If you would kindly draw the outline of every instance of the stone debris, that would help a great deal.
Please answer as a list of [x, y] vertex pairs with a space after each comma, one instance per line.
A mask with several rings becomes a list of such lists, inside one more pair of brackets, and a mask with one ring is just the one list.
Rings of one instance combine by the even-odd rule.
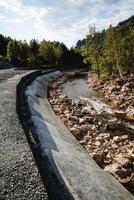
[[126, 110], [127, 116], [129, 120], [134, 120], [134, 106], [128, 106]]
[[88, 80], [89, 85], [93, 87], [97, 92], [98, 90], [100, 94], [101, 93], [107, 102], [108, 103], [113, 107], [115, 108], [122, 109], [128, 114], [128, 116], [130, 115], [134, 121], [134, 78], [133, 74], [123, 74], [125, 75], [121, 78], [115, 78], [112, 80], [110, 80], [106, 79], [102, 81], [97, 79], [96, 78], [94, 74], [91, 74]]
[[[129, 190], [133, 193], [134, 183], [134, 134], [130, 131], [124, 128], [124, 126], [115, 114], [115, 116], [106, 113], [102, 113], [98, 114], [93, 107], [84, 103], [80, 99], [71, 101], [67, 96], [61, 94], [62, 90], [61, 86], [68, 78], [64, 76], [53, 82], [50, 86], [49, 96], [49, 100], [55, 112], [61, 119], [71, 132], [79, 141], [80, 143], [87, 151], [97, 163], [100, 167], [109, 172], [114, 176]], [[118, 95], [119, 90], [124, 93], [128, 93], [133, 90], [132, 85], [133, 77], [130, 77], [131, 82], [127, 85], [126, 80], [122, 79], [117, 79], [116, 81], [117, 85], [109, 87], [108, 82], [101, 82], [95, 86], [96, 83], [88, 81], [91, 87], [101, 88], [101, 89], [107, 100], [111, 103], [110, 97], [113, 95], [114, 101], [117, 101], [116, 105], [119, 106], [126, 109], [123, 113], [122, 116], [126, 113], [125, 117], [130, 115], [133, 119], [133, 104], [131, 100], [131, 95], [126, 96], [122, 93]], [[125, 101], [122, 99], [126, 97], [128, 99]], [[120, 101], [125, 103], [121, 106]], [[104, 84], [105, 86], [106, 89], [104, 89]]]

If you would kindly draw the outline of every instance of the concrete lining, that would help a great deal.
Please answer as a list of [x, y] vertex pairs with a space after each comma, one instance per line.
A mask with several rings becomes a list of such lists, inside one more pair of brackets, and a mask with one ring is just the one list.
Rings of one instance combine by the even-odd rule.
[[47, 190], [49, 198], [53, 200], [73, 200], [71, 199], [80, 200], [134, 200], [134, 197], [113, 177], [109, 173], [102, 170], [94, 161], [83, 148], [66, 127], [60, 119], [56, 116], [51, 107], [47, 99], [47, 93], [48, 83], [57, 78], [61, 75], [61, 71], [57, 71], [41, 75], [35, 78], [32, 83], [25, 88], [24, 93], [24, 98], [25, 104], [23, 109], [25, 110], [25, 130], [32, 149], [35, 156], [36, 161], [41, 173], [43, 181]]

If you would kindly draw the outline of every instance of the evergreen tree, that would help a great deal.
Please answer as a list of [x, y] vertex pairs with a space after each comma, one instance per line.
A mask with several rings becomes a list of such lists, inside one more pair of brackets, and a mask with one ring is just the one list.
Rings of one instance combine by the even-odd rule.
[[102, 44], [100, 34], [101, 33], [97, 33], [95, 27], [90, 27], [89, 32], [89, 33], [86, 38], [86, 43], [85, 48], [81, 49], [83, 50], [83, 54], [82, 54], [85, 58], [84, 60], [86, 64], [91, 64], [93, 71], [94, 69], [97, 73], [99, 78], [100, 78], [100, 67], [101, 63], [100, 62], [102, 51]]
[[56, 60], [55, 51], [53, 45], [52, 46], [51, 42], [48, 42], [45, 41], [41, 42], [39, 49], [39, 54], [42, 59], [43, 60], [45, 64], [55, 64]]
[[13, 40], [9, 41], [9, 42], [7, 46], [7, 57], [9, 60], [9, 61], [13, 62], [17, 62], [19, 59], [19, 48], [18, 44], [16, 40]]
[[37, 40], [33, 39], [30, 41], [30, 49], [31, 55], [36, 57], [37, 56], [39, 51], [38, 52], [39, 48], [39, 44]]
[[18, 42], [19, 56], [19, 60], [23, 63], [27, 63], [28, 59], [28, 58], [30, 55], [30, 49], [26, 41], [22, 42], [20, 41]]

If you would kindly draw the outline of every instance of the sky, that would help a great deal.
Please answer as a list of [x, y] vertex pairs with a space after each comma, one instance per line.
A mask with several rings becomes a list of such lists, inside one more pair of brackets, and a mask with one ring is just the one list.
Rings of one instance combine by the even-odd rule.
[[28, 41], [33, 38], [37, 39], [40, 41], [43, 39], [47, 40], [64, 42], [68, 47], [74, 46], [79, 39], [83, 39], [88, 32], [89, 26], [96, 25], [97, 30], [106, 29], [111, 24], [114, 26], [120, 22], [128, 18], [134, 14], [134, 0], [0, 0], [0, 33], [6, 36], [10, 36], [10, 37], [23, 40], [25, 39]]

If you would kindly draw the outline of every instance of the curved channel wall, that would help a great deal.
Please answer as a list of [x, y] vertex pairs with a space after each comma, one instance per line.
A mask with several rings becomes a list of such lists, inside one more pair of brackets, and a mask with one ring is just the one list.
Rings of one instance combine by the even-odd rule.
[[30, 78], [22, 81], [21, 84], [21, 88], [19, 85], [19, 93], [18, 97], [20, 102], [18, 106], [18, 110], [21, 121], [27, 137], [35, 158], [37, 164], [39, 169], [42, 176], [42, 179], [47, 190], [49, 198], [53, 200], [122, 200], [134, 200], [133, 196], [113, 177], [109, 173], [102, 170], [93, 160], [65, 126], [60, 119], [56, 116], [51, 107], [49, 103], [47, 98], [48, 88], [48, 83], [56, 79], [62, 74], [59, 70], [54, 72], [48, 72], [45, 74], [39, 74], [39, 72]]

